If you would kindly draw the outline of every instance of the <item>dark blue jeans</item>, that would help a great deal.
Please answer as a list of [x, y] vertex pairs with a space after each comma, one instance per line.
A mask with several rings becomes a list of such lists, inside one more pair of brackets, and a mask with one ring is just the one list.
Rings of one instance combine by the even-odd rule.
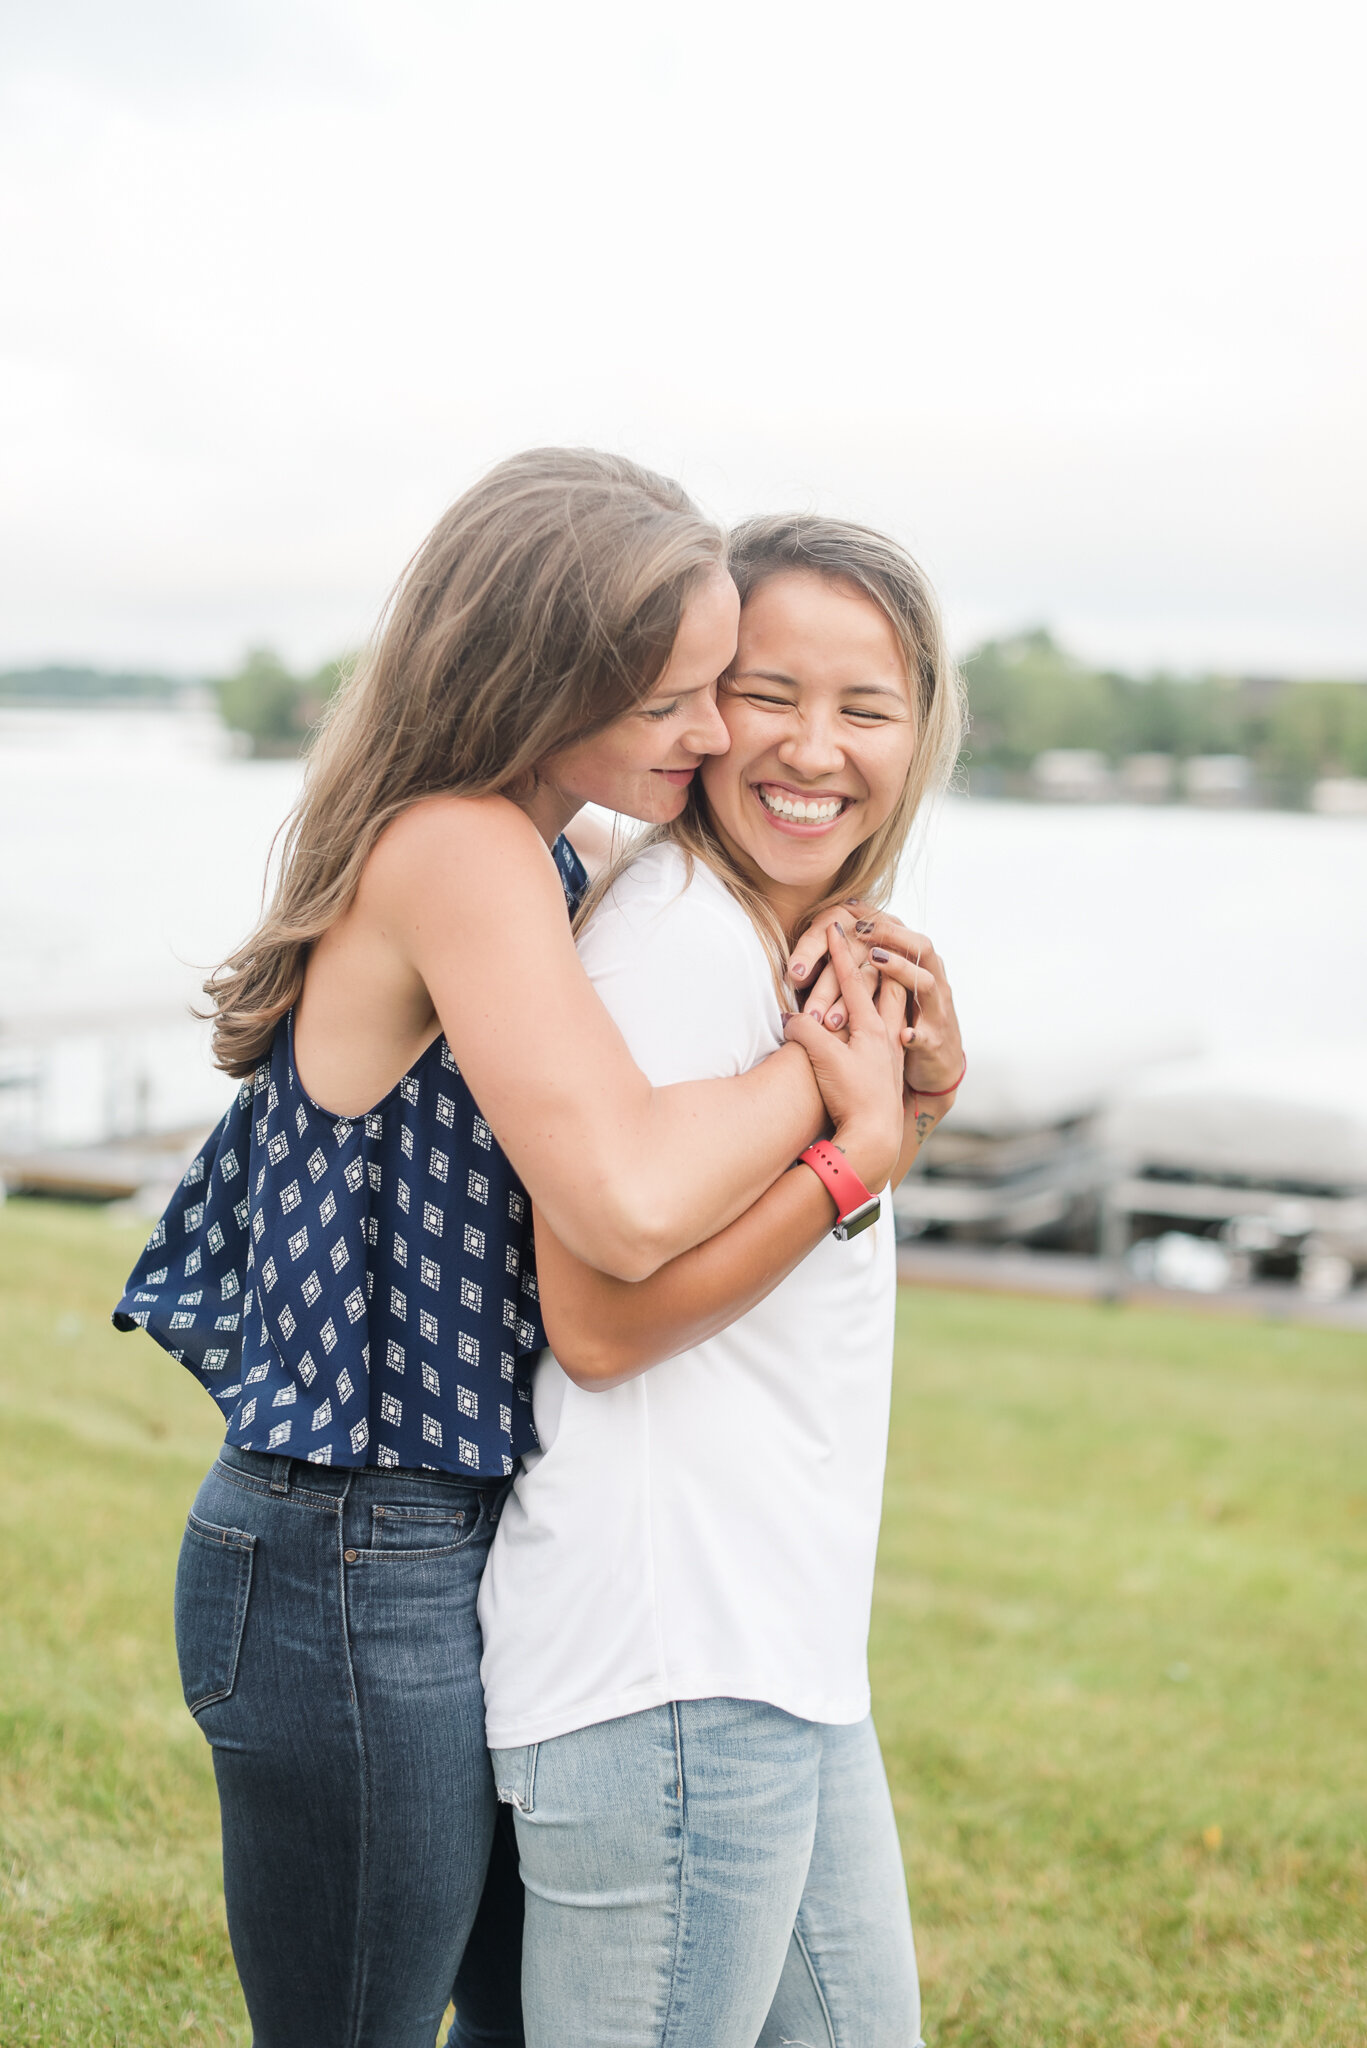
[[458, 2004], [448, 2048], [520, 2048], [521, 1888], [508, 1832], [495, 1839], [495, 1794], [484, 1734], [476, 1592], [507, 1482], [474, 1483], [436, 1472], [334, 1469], [225, 1447], [199, 1489], [183, 1541], [176, 1586], [176, 1634], [185, 1699], [211, 1745], [221, 1805], [227, 1921], [258, 2048], [432, 2048], [448, 1997]]

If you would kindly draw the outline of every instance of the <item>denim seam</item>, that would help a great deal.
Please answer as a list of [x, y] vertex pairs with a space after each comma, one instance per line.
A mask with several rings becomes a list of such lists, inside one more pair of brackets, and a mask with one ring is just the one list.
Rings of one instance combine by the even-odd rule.
[[684, 1777], [682, 1727], [678, 1701], [672, 1701], [670, 1705], [674, 1743], [676, 1775], [676, 1795], [678, 1802], [678, 1854], [676, 1872], [675, 1926], [670, 1981], [664, 2011], [664, 2022], [660, 2037], [660, 2048], [667, 2048], [674, 2032], [673, 2019], [679, 1973], [684, 1924], [685, 1871], [687, 1855], [686, 1820], [686, 1799]]
[[[215, 1704], [229, 1697], [234, 1689], [240, 1657], [241, 1639], [253, 1573], [256, 1537], [246, 1532], [224, 1530], [212, 1536], [206, 1533], [216, 1525], [201, 1523], [192, 1513], [187, 1519], [187, 1528], [203, 1541], [216, 1543], [219, 1547], [236, 1552], [239, 1559], [238, 1583], [232, 1626], [233, 1652], [231, 1669], [226, 1686], [205, 1695], [192, 1703], [187, 1701], [188, 1711], [194, 1716], [211, 1704]], [[245, 1574], [240, 1567], [240, 1560], [246, 1558]]]
[[353, 1987], [351, 2024], [346, 2048], [359, 2048], [365, 1993], [362, 1959], [365, 1947], [360, 1937], [368, 1913], [371, 1793], [364, 1725], [361, 1713], [352, 1652], [347, 1567], [342, 1553], [345, 1543], [344, 1521], [339, 1511], [337, 1518], [337, 1568], [341, 1609], [343, 1650], [346, 1660], [358, 1755], [360, 1787], [360, 1840], [356, 1902], [356, 1936], [352, 1944]]
[[795, 1923], [792, 1936], [802, 1956], [825, 2023], [828, 2039], [828, 2048], [839, 2048], [829, 2005], [812, 1954], [803, 1937], [799, 1926]]
[[534, 1816], [535, 1782], [541, 1742], [511, 1746], [509, 1754], [524, 1752], [520, 1791], [511, 1781], [511, 1773], [504, 1779], [495, 1771], [495, 1790], [498, 1803], [510, 1807], [514, 1813], [530, 1818]]
[[191, 1510], [187, 1516], [187, 1526], [203, 1540], [217, 1544], [222, 1547], [251, 1552], [256, 1548], [257, 1536], [251, 1532], [211, 1523], [198, 1516]]
[[459, 1555], [468, 1545], [470, 1539], [466, 1538], [457, 1544], [428, 1549], [382, 1548], [355, 1548], [354, 1560], [356, 1564], [384, 1565], [428, 1561]]
[[217, 1461], [214, 1468], [215, 1476], [236, 1488], [267, 1499], [273, 1499], [281, 1505], [306, 1507], [318, 1512], [340, 1514], [343, 1496], [318, 1493], [313, 1488], [293, 1486], [287, 1494], [271, 1494], [269, 1482], [241, 1472], [235, 1468]]
[[[429, 1558], [452, 1555], [467, 1547], [475, 1537], [488, 1529], [490, 1520], [483, 1502], [475, 1508], [468, 1527], [463, 1527], [455, 1542], [408, 1550], [399, 1545], [391, 1549], [375, 1542], [359, 1551], [362, 1559]], [[425, 1522], [450, 1526], [452, 1522], [463, 1523], [465, 1518], [463, 1509], [457, 1514], [429, 1504], [405, 1504], [377, 1503], [372, 1506], [371, 1534], [376, 1535], [376, 1519], [391, 1515], [398, 1525], [408, 1527]]]
[[[381, 1502], [372, 1505], [372, 1519], [391, 1517], [400, 1522], [465, 1523], [464, 1509], [445, 1507], [437, 1503], [407, 1503]], [[478, 1521], [478, 1508], [476, 1508], [476, 1524]]]

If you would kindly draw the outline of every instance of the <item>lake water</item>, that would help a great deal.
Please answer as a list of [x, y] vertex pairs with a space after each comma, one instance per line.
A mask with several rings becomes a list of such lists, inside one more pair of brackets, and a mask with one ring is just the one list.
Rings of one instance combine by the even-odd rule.
[[[1067, 1090], [1071, 1076], [1197, 1047], [1269, 1051], [1294, 1072], [1322, 1041], [1367, 1037], [1367, 821], [1275, 813], [1124, 807], [1074, 808], [949, 799], [937, 812], [898, 893], [900, 913], [932, 935], [949, 968], [980, 1088], [986, 1075], [1018, 1096]], [[43, 1142], [86, 1139], [112, 1129], [170, 1128], [213, 1119], [231, 1089], [208, 1065], [206, 1028], [185, 1020], [204, 973], [247, 932], [256, 912], [268, 847], [298, 788], [298, 764], [240, 760], [210, 712], [8, 710], [0, 711], [0, 1083], [0, 1130]]]

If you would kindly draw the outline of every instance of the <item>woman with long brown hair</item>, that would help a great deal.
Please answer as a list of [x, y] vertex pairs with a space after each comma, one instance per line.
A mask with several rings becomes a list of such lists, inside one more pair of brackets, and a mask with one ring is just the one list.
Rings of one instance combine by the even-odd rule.
[[[552, 449], [504, 462], [450, 508], [408, 567], [371, 656], [341, 695], [312, 754], [268, 911], [211, 983], [217, 1061], [242, 1082], [234, 1105], [192, 1166], [129, 1282], [115, 1320], [145, 1328], [208, 1387], [226, 1418], [226, 1442], [189, 1515], [176, 1587], [177, 1638], [186, 1700], [212, 1746], [221, 1804], [229, 1926], [258, 2048], [430, 2048], [468, 1942], [490, 1851], [496, 1801], [484, 1744], [475, 1595], [514, 1463], [535, 1445], [528, 1365], [543, 1343], [528, 1196], [567, 1251], [601, 1274], [638, 1282], [744, 1213], [827, 1123], [812, 1067], [825, 1048], [788, 1047], [738, 1079], [652, 1086], [579, 965], [568, 918], [586, 880], [563, 829], [588, 801], [657, 825], [679, 814], [700, 761], [728, 744], [714, 692], [734, 653], [738, 604], [721, 537], [675, 485], [627, 461]], [[451, 2042], [519, 2040], [514, 1979], [494, 1966], [516, 1943], [516, 1903], [472, 1947]], [[842, 1047], [837, 1134], [853, 1145], [901, 1111], [886, 1057]]]

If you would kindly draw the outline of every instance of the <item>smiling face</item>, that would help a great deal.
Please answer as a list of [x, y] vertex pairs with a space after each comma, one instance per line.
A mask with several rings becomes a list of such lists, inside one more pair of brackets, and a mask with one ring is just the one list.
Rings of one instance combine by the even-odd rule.
[[550, 757], [539, 769], [543, 792], [557, 800], [567, 819], [589, 802], [649, 823], [662, 823], [676, 818], [684, 808], [690, 783], [702, 759], [725, 750], [730, 740], [717, 708], [717, 681], [730, 663], [736, 647], [739, 598], [730, 576], [720, 567], [699, 584], [686, 601], [668, 662], [650, 696], [601, 732]]
[[852, 585], [804, 571], [787, 571], [764, 580], [746, 601], [741, 616], [737, 657], [718, 699], [731, 742], [728, 753], [705, 762], [701, 776], [712, 817], [732, 853], [762, 889], [788, 928], [823, 897], [849, 856], [889, 819], [902, 795], [917, 746], [910, 686], [899, 641], [885, 613]]

